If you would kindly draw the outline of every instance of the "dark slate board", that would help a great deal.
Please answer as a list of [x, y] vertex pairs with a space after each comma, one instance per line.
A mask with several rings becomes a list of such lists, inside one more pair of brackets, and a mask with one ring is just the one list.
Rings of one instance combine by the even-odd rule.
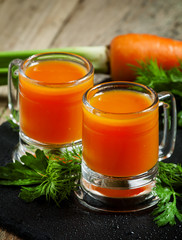
[[[171, 240], [178, 239], [182, 239], [182, 224], [178, 222], [174, 227], [168, 226], [159, 228], [154, 223], [151, 215], [152, 209], [147, 210], [135, 213], [119, 214], [105, 213], [101, 213], [90, 211], [80, 205], [74, 195], [68, 200], [63, 202], [61, 208], [56, 207], [54, 203], [47, 203], [44, 199], [40, 199], [28, 204], [18, 198], [19, 188], [17, 187], [6, 187], [0, 186], [0, 226], [16, 234], [24, 239], [39, 240], [58, 240], [62, 239], [75, 240], [79, 239], [96, 240], [125, 239], [129, 240], [138, 239], [154, 240], [161, 239], [159, 240], [167, 239]], [[11, 161], [12, 150], [18, 141], [18, 132], [13, 132], [8, 123], [5, 123], [0, 126], [0, 164], [3, 165]], [[177, 142], [174, 154], [168, 161], [173, 162], [178, 162], [181, 160], [182, 152], [182, 130], [178, 131]]]

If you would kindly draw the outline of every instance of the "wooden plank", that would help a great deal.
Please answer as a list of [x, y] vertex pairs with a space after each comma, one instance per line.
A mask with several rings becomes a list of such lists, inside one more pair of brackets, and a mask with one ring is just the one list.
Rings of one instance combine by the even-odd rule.
[[7, 232], [7, 231], [0, 229], [0, 240], [22, 240], [20, 238]]
[[0, 104], [4, 98], [7, 98], [8, 92], [8, 87], [6, 86], [0, 86]]
[[65, 22], [72, 14], [79, 0], [73, 0], [69, 1], [61, 0], [43, 0], [39, 1], [33, 0], [8, 0], [4, 1], [0, 1], [0, 31], [1, 35], [0, 40], [0, 51], [13, 50], [36, 49], [47, 48], [53, 40], [55, 36], [59, 30], [63, 26]]
[[6, 121], [7, 121], [8, 118], [9, 120], [10, 113], [9, 108], [8, 110], [7, 104], [2, 111], [2, 115], [0, 117], [0, 124], [1, 124]]
[[181, 29], [182, 19], [182, 4], [181, 0], [147, 0], [121, 0], [123, 1], [115, 0], [111, 1], [105, 0], [100, 1], [96, 0], [86, 0], [80, 2], [76, 12], [69, 20], [65, 26], [60, 32], [56, 39], [52, 42], [51, 47], [71, 46], [90, 45], [101, 45], [109, 44], [114, 36], [131, 32], [142, 33], [148, 33], [155, 34], [166, 37], [170, 37], [178, 39], [182, 39], [182, 33]]
[[[7, 1], [0, 0], [0, 30], [1, 34], [0, 41], [0, 51], [15, 50], [33, 49], [48, 48], [50, 44], [53, 40], [57, 33], [67, 20], [73, 13], [76, 6], [79, 0], [64, 1], [65, 0], [41, 0], [43, 1], [29, 0], [24, 1], [22, 0], [5, 0]], [[6, 111], [7, 107], [7, 91], [4, 87], [0, 87], [0, 123], [6, 120], [8, 113], [10, 112]]]
[[7, 117], [9, 114], [9, 112], [7, 112], [8, 103], [7, 90], [7, 86], [2, 86], [4, 87], [0, 87], [0, 124], [4, 122], [5, 120], [6, 122]]

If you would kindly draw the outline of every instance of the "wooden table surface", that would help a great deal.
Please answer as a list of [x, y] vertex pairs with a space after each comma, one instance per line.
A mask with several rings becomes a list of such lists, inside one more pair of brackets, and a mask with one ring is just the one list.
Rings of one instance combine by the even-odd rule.
[[[39, 1], [33, 0], [0, 0], [0, 51], [17, 50], [53, 48], [72, 46], [89, 46], [108, 45], [114, 36], [131, 32], [156, 34], [162, 36], [178, 39], [182, 39], [182, 0], [110, 0], [43, 0]], [[0, 124], [6, 120], [9, 115], [7, 97], [7, 85], [0, 88]], [[21, 239], [16, 236], [0, 228], [0, 240], [16, 240]]]

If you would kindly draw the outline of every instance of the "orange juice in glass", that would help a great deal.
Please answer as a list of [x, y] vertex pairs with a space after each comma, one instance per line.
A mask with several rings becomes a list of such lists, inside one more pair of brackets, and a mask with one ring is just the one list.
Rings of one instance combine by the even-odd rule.
[[74, 143], [80, 143], [82, 136], [82, 97], [85, 91], [93, 85], [93, 68], [91, 63], [84, 58], [76, 55], [64, 53], [43, 53], [31, 57], [25, 61], [15, 60], [10, 64], [10, 70], [14, 65], [19, 67], [19, 113], [20, 135], [20, 141], [19, 152], [26, 149], [29, 146], [54, 149], [62, 148], [64, 146], [69, 146]]
[[[82, 138], [83, 152], [82, 171], [81, 186], [77, 194], [82, 203], [92, 208], [107, 211], [135, 211], [146, 208], [155, 204], [158, 200], [152, 193], [152, 189], [155, 184], [155, 179], [158, 168], [158, 159], [171, 155], [174, 148], [175, 132], [176, 124], [175, 101], [172, 95], [168, 93], [162, 93], [158, 96], [152, 89], [140, 84], [125, 82], [111, 82], [98, 85], [87, 91], [83, 98], [83, 129]], [[164, 144], [160, 146], [160, 153], [159, 151], [159, 100], [170, 98], [172, 111], [172, 129], [168, 131], [165, 127], [163, 142]], [[164, 108], [166, 113], [166, 106], [162, 101], [160, 103]], [[172, 134], [168, 139], [164, 139], [169, 133]], [[168, 121], [166, 116], [165, 121]]]

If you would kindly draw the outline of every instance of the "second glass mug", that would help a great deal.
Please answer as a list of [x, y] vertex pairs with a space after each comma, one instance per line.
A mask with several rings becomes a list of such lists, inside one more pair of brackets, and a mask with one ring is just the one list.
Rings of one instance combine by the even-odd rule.
[[[172, 94], [168, 92], [162, 92], [158, 94], [150, 88], [141, 84], [126, 82], [111, 82], [94, 86], [85, 93], [83, 99], [83, 122], [82, 143], [83, 149], [82, 172], [80, 183], [80, 187], [76, 194], [82, 204], [92, 209], [98, 210], [119, 212], [136, 211], [150, 207], [158, 202], [158, 197], [154, 195], [152, 190], [155, 185], [155, 181], [158, 171], [158, 161], [170, 157], [174, 150], [176, 135], [176, 105], [175, 100]], [[163, 108], [164, 122], [163, 137], [159, 146], [159, 107]], [[166, 99], [169, 103], [163, 103]]]
[[[86, 59], [80, 56], [73, 54], [53, 52], [55, 53], [44, 53], [35, 55], [30, 57], [24, 61], [19, 59], [15, 59], [10, 63], [9, 68], [8, 84], [9, 90], [8, 96], [9, 98], [9, 108], [11, 112], [10, 116], [14, 122], [18, 123], [20, 127], [19, 136], [19, 144], [13, 155], [13, 160], [20, 160], [20, 157], [27, 152], [33, 152], [36, 148], [53, 150], [71, 146], [73, 144], [81, 144], [82, 126], [82, 112], [81, 107], [83, 93], [93, 85], [94, 72], [92, 64]], [[14, 68], [18, 69], [18, 76], [19, 80], [17, 85]], [[19, 121], [14, 117], [17, 113], [17, 109], [18, 107], [19, 115]]]

